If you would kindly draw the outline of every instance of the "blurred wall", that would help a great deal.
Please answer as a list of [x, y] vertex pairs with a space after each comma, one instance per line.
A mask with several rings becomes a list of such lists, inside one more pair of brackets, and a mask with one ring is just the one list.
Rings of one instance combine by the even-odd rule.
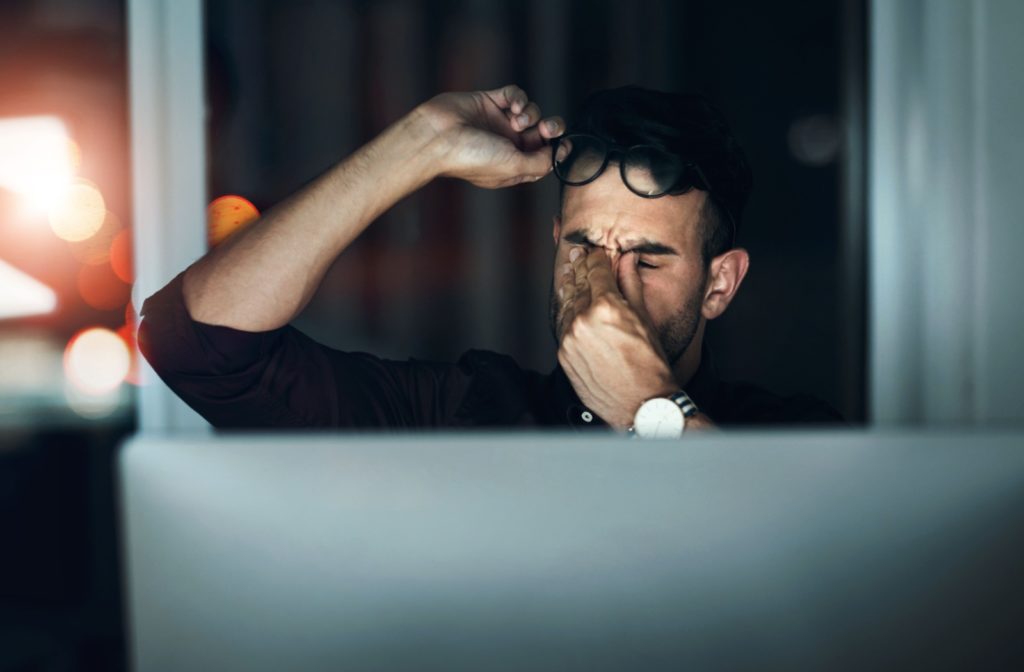
[[1024, 422], [1024, 304], [1020, 296], [1020, 252], [1024, 247], [1024, 132], [1020, 129], [1024, 113], [1024, 49], [1024, 4], [1015, 0], [937, 1], [906, 0], [897, 4], [882, 0], [874, 3], [872, 29], [870, 343], [872, 419], [883, 424], [959, 424], [994, 425]]
[[[522, 85], [547, 113], [567, 114], [592, 90], [631, 83], [704, 93], [724, 109], [753, 164], [756, 186], [738, 242], [752, 252], [752, 269], [735, 304], [708, 332], [723, 378], [751, 380], [782, 393], [806, 392], [826, 399], [854, 421], [863, 419], [863, 252], [855, 243], [863, 234], [863, 220], [850, 210], [849, 187], [863, 180], [863, 168], [856, 161], [863, 140], [862, 115], [863, 2], [729, 2], [534, 0], [524, 3], [460, 0], [412, 1], [306, 0], [302, 2], [211, 0], [207, 4], [211, 196], [239, 193], [266, 209], [344, 157], [418, 103], [441, 91], [492, 88], [512, 81]], [[557, 212], [557, 184], [552, 180], [502, 191], [485, 191], [441, 179], [389, 211], [341, 256], [297, 325], [322, 342], [339, 348], [370, 351], [387, 357], [453, 360], [471, 346], [509, 353], [526, 366], [547, 372], [556, 362], [546, 314], [552, 262], [551, 217]]]

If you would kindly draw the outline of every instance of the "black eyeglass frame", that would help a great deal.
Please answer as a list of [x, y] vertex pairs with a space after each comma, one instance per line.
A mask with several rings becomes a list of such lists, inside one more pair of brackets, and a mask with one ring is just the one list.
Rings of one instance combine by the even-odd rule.
[[[626, 178], [626, 168], [630, 154], [636, 150], [651, 150], [666, 155], [665, 150], [654, 145], [644, 144], [625, 146], [609, 142], [598, 136], [586, 133], [570, 133], [551, 139], [552, 153], [552, 168], [557, 179], [566, 186], [583, 186], [596, 180], [604, 173], [614, 156], [618, 156], [620, 178], [625, 186], [633, 193], [642, 198], [653, 199], [668, 195], [680, 195], [688, 192], [694, 188], [704, 191], [718, 203], [729, 219], [732, 231], [730, 237], [731, 245], [735, 245], [737, 229], [736, 221], [728, 208], [720, 203], [714, 194], [710, 182], [698, 164], [690, 160], [683, 164], [676, 186], [670, 188], [663, 192], [655, 194], [644, 193], [634, 188]], [[582, 181], [570, 181], [560, 173], [557, 152], [563, 141], [581, 137], [598, 143], [605, 148], [601, 166], [592, 176]], [[696, 176], [698, 180], [685, 181], [689, 173]], [[680, 188], [679, 184], [686, 184], [685, 188]]]

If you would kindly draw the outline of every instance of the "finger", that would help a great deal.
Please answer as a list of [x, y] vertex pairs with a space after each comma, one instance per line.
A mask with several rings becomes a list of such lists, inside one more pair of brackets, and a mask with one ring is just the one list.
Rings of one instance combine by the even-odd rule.
[[521, 132], [527, 130], [539, 121], [541, 117], [539, 106], [534, 102], [528, 102], [526, 106], [517, 114], [513, 112], [511, 120], [515, 129]]
[[552, 117], [541, 121], [532, 127], [522, 133], [521, 138], [523, 149], [527, 151], [533, 151], [543, 147], [547, 147], [548, 140], [558, 137], [564, 132], [564, 121], [559, 117]]
[[495, 90], [484, 92], [503, 110], [511, 110], [512, 114], [516, 115], [520, 114], [527, 105], [529, 101], [528, 97], [523, 89], [516, 85], [510, 84]]
[[582, 246], [574, 246], [570, 248], [569, 257], [574, 273], [577, 292], [585, 290], [589, 293], [589, 285], [586, 275], [586, 263], [588, 250]]
[[558, 281], [558, 288], [559, 308], [557, 322], [557, 330], [556, 334], [560, 343], [565, 328], [575, 316], [573, 309], [576, 294], [575, 279], [575, 272], [571, 263], [566, 263], [561, 266]]
[[567, 263], [561, 266], [556, 282], [557, 292], [560, 304], [564, 306], [573, 300], [575, 292], [575, 273], [571, 264]]
[[516, 154], [511, 166], [512, 172], [524, 182], [535, 181], [547, 175], [552, 169], [550, 152], [545, 148], [530, 152], [521, 151]]
[[592, 298], [607, 293], [620, 294], [615, 279], [610, 260], [607, 254], [602, 252], [597, 252], [587, 256], [585, 273], [590, 286]]
[[557, 330], [557, 337], [560, 345], [567, 329], [574, 319], [576, 314], [573, 308], [572, 304], [567, 304], [560, 312], [558, 319]]
[[541, 136], [546, 139], [550, 139], [558, 137], [564, 133], [566, 127], [563, 118], [559, 116], [552, 116], [541, 121], [537, 127]]
[[591, 253], [588, 254], [588, 250], [581, 246], [576, 246], [570, 249], [570, 258], [574, 272], [574, 279], [575, 291], [573, 301], [573, 311], [577, 314], [581, 313], [589, 306], [591, 298], [591, 289], [587, 274], [587, 260]]
[[643, 296], [643, 285], [639, 273], [639, 255], [635, 253], [628, 253], [620, 260], [619, 269], [619, 284], [622, 294], [631, 308], [643, 318], [649, 320]]

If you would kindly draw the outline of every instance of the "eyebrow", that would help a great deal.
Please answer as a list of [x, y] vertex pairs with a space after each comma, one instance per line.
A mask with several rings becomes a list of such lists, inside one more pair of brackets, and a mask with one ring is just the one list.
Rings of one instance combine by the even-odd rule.
[[[627, 249], [622, 250], [622, 254], [633, 252], [640, 254], [653, 255], [674, 255], [679, 256], [678, 251], [667, 245], [646, 239], [641, 239]], [[598, 246], [589, 238], [589, 232], [583, 229], [579, 229], [564, 236], [564, 240], [573, 244], [595, 247]]]

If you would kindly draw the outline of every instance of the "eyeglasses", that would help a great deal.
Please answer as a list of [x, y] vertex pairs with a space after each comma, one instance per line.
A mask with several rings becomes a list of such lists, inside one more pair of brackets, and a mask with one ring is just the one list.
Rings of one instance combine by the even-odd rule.
[[[564, 184], [570, 186], [582, 186], [594, 181], [602, 174], [612, 160], [618, 161], [622, 182], [635, 194], [644, 198], [656, 198], [667, 195], [680, 195], [696, 188], [706, 192], [713, 198], [712, 186], [698, 164], [651, 145], [635, 145], [627, 147], [608, 142], [599, 137], [589, 134], [578, 133], [562, 136], [552, 143], [552, 163], [555, 175]], [[732, 233], [735, 237], [736, 223], [729, 209], [722, 206], [732, 226]]]

